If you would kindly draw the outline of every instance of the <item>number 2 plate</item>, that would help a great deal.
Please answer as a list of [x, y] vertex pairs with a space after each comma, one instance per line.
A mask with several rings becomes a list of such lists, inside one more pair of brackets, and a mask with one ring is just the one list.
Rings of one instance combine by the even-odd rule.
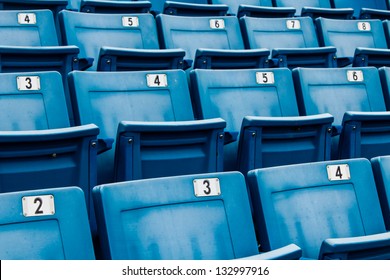
[[348, 164], [342, 164], [340, 165], [328, 165], [327, 167], [328, 179], [331, 181], [333, 181], [350, 180], [351, 178], [349, 166]]
[[42, 196], [31, 196], [23, 197], [22, 200], [23, 215], [26, 217], [42, 216], [49, 215], [54, 215], [55, 213], [55, 208], [54, 199], [53, 195], [44, 195]]
[[219, 180], [218, 178], [208, 178], [206, 179], [197, 179], [193, 181], [194, 188], [194, 192], [196, 197], [217, 196], [221, 195], [220, 185]]

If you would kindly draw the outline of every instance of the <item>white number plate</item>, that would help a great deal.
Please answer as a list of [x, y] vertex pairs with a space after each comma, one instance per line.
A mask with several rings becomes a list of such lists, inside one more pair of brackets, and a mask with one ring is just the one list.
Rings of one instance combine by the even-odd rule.
[[225, 29], [225, 23], [224, 19], [210, 19], [209, 24], [210, 22], [210, 28], [213, 29]]
[[275, 83], [274, 74], [273, 72], [257, 72], [256, 75], [256, 80], [258, 84], [273, 84]]
[[197, 179], [193, 181], [194, 188], [194, 192], [196, 197], [214, 196], [218, 196], [221, 195], [220, 185], [219, 180], [218, 178], [209, 178], [205, 179]]
[[30, 24], [32, 25], [37, 23], [36, 16], [36, 14], [34, 13], [18, 13], [18, 23], [21, 24]]
[[26, 217], [41, 216], [49, 215], [53, 215], [55, 214], [55, 210], [54, 197], [51, 195], [44, 195], [42, 196], [33, 196], [23, 197], [22, 200], [23, 215]]
[[358, 22], [358, 29], [361, 31], [371, 31], [371, 26], [369, 22]]
[[364, 81], [364, 76], [362, 71], [360, 70], [349, 70], [351, 71], [347, 71], [347, 77], [348, 81], [353, 82], [360, 82]]
[[40, 80], [39, 76], [18, 76], [17, 79], [17, 86], [18, 90], [22, 91], [35, 90], [40, 90]]
[[139, 21], [138, 17], [124, 17], [126, 16], [122, 17], [122, 25], [125, 27], [139, 27]]
[[350, 180], [351, 178], [349, 166], [348, 164], [342, 164], [340, 165], [328, 165], [327, 167], [328, 179], [331, 181], [333, 181]]
[[167, 75], [165, 74], [147, 74], [147, 85], [150, 87], [166, 87], [168, 86]]
[[298, 30], [301, 29], [301, 25], [299, 20], [287, 20], [286, 23], [288, 29]]

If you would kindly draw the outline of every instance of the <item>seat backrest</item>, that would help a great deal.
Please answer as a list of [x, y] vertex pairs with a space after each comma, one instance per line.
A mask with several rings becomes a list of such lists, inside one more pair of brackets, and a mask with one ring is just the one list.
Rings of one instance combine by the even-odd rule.
[[322, 113], [329, 113], [334, 116], [334, 125], [341, 125], [344, 114], [347, 111], [369, 112], [382, 111], [386, 110], [379, 74], [377, 69], [372, 67], [367, 67], [363, 68], [348, 68], [326, 69], [320, 69], [298, 68], [293, 70], [293, 74], [297, 97], [299, 110], [301, 115], [312, 115]]
[[357, 47], [368, 48], [380, 48], [387, 49], [387, 45], [382, 23], [380, 20], [342, 20], [321, 18], [317, 18], [316, 21], [319, 42], [321, 46], [333, 46], [337, 48], [337, 57], [353, 57]]
[[3, 131], [39, 130], [69, 127], [69, 121], [61, 75], [57, 72], [38, 72], [28, 73], [6, 73], [0, 74], [1, 91], [0, 92], [0, 119], [1, 117], [0, 130]]
[[50, 10], [40, 10], [20, 11], [8, 10], [6, 11], [0, 11], [0, 31], [1, 45], [10, 46], [58, 46], [58, 40], [53, 14]]
[[5, 260], [17, 259], [20, 260], [49, 260], [66, 259], [70, 260], [95, 259], [86, 206], [83, 193], [81, 189], [74, 187], [61, 188], [29, 191], [0, 194], [0, 203], [3, 207], [0, 216], [0, 259]]
[[279, 247], [294, 241], [303, 250], [303, 257], [318, 258], [321, 242], [328, 238], [354, 237], [386, 232], [385, 229], [370, 163], [367, 159], [353, 159], [350, 160], [293, 165], [254, 170], [248, 173], [248, 177], [256, 227], [258, 231], [260, 244], [266, 250]]
[[[202, 119], [214, 118], [219, 117], [225, 120], [227, 124], [226, 131], [238, 134], [241, 130], [241, 125], [245, 116], [281, 117], [284, 116], [299, 116], [292, 78], [290, 69], [272, 69], [224, 70], [209, 70], [197, 69], [192, 71], [190, 75], [191, 79], [193, 103], [194, 103], [194, 111], [197, 118]], [[225, 170], [237, 170], [238, 141], [225, 145], [224, 156], [224, 164]]]
[[331, 0], [333, 8], [353, 8], [354, 10], [354, 16], [358, 19], [361, 8], [368, 8], [375, 9], [386, 10], [388, 9], [386, 0], [372, 0], [368, 1], [364, 0], [356, 0], [352, 1], [346, 0]]
[[207, 17], [195, 17], [173, 16], [161, 14], [156, 17], [157, 26], [159, 34], [161, 48], [169, 49], [180, 48], [186, 51], [186, 59], [194, 60], [196, 49], [202, 48], [217, 49], [244, 49], [244, 46], [237, 17], [229, 16]]
[[[104, 257], [111, 259], [155, 259], [233, 259], [253, 255], [258, 253], [251, 215], [247, 191], [244, 177], [239, 172], [206, 174], [181, 176], [142, 180], [96, 186], [93, 191], [94, 201], [100, 210], [97, 214]], [[118, 231], [118, 226], [124, 229]]]
[[296, 15], [300, 15], [303, 7], [327, 8], [331, 8], [330, 0], [305, 0], [301, 1], [291, 0], [273, 0], [274, 6], [277, 7], [292, 7], [296, 8]]
[[[83, 72], [77, 71], [70, 73], [69, 79], [70, 83], [70, 90], [75, 106], [75, 118], [76, 124], [84, 124], [95, 123], [100, 129], [100, 138], [116, 138], [118, 125], [122, 121], [151, 121], [155, 122], [192, 120], [194, 119], [186, 75], [183, 70], [169, 70], [165, 71], [111, 72]], [[114, 150], [110, 150], [98, 156], [99, 172], [98, 182], [113, 182]]]
[[255, 49], [258, 48], [266, 48], [271, 50], [275, 48], [299, 48], [318, 47], [318, 42], [316, 33], [312, 18], [308, 17], [286, 18], [260, 18], [244, 17], [240, 19], [241, 28], [245, 44], [247, 48]]
[[390, 167], [390, 156], [382, 156], [376, 157], [371, 159], [372, 166], [376, 183], [378, 193], [384, 219], [387, 231], [390, 231], [390, 171], [389, 173]]
[[124, 48], [149, 49], [159, 49], [158, 39], [154, 17], [150, 14], [136, 14], [132, 15], [124, 14], [103, 14], [83, 13], [68, 11], [63, 11], [59, 13], [59, 18], [63, 36], [63, 42], [68, 45], [77, 45], [80, 49], [80, 57], [85, 58], [94, 58], [94, 63], [90, 70], [95, 70], [97, 65], [100, 50], [102, 46]]
[[245, 116], [270, 116], [274, 117], [289, 116], [299, 116], [292, 78], [291, 71], [287, 69], [268, 69], [228, 70], [212, 70], [196, 69], [191, 72], [191, 82], [193, 89], [192, 93], [193, 97], [195, 115], [201, 119], [220, 117], [227, 121], [227, 131], [240, 131], [242, 121]]

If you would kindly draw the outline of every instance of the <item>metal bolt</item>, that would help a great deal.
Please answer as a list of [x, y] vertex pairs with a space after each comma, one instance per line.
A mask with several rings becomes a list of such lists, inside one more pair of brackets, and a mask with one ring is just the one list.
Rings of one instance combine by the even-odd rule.
[[332, 128], [328, 128], [327, 131], [329, 133], [333, 132], [332, 131]]
[[97, 143], [96, 142], [92, 142], [91, 145], [94, 149], [97, 145]]
[[108, 58], [106, 61], [106, 64], [110, 64], [111, 62], [110, 58], [109, 60]]
[[352, 130], [356, 130], [356, 126], [354, 126], [353, 125]]
[[56, 152], [55, 154], [54, 152], [52, 155], [52, 158], [56, 158], [57, 156]]
[[252, 137], [255, 137], [256, 135], [256, 133], [254, 131], [252, 134]]
[[133, 139], [128, 139], [128, 142], [130, 145], [133, 141]]
[[206, 64], [208, 62], [205, 60], [203, 60], [203, 64]]
[[219, 137], [221, 139], [223, 139], [224, 135], [222, 134], [220, 134]]

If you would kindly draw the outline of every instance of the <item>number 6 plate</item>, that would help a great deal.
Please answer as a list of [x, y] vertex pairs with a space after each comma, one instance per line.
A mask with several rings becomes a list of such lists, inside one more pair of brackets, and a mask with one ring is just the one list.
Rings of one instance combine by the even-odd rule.
[[221, 195], [220, 185], [219, 180], [218, 178], [209, 178], [205, 179], [197, 179], [193, 181], [194, 188], [194, 192], [196, 197], [214, 196], [218, 196]]
[[54, 215], [55, 213], [54, 199], [53, 195], [45, 195], [41, 196], [33, 196], [23, 197], [22, 200], [23, 215], [26, 217], [42, 216], [49, 215]]

